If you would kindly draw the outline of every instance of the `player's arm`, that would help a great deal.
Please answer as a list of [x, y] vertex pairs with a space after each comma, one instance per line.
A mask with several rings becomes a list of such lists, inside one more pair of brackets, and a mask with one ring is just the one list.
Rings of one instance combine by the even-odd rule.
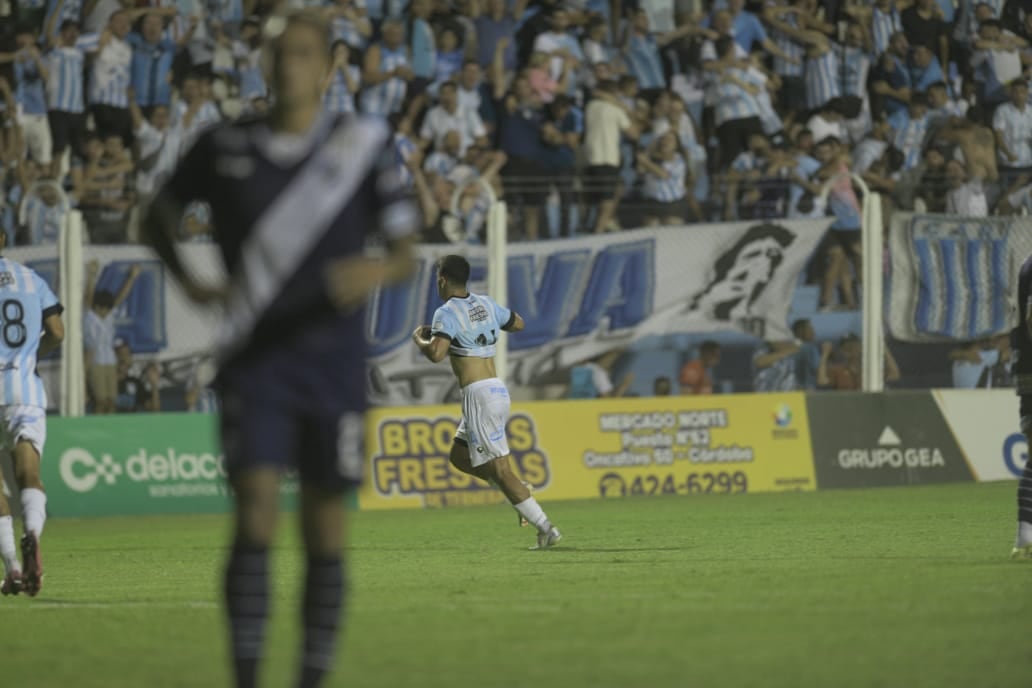
[[88, 310], [92, 308], [93, 302], [99, 271], [99, 263], [95, 260], [91, 260], [87, 267], [87, 278], [84, 293], [84, 308]]
[[441, 332], [431, 333], [430, 327], [422, 326], [413, 331], [413, 340], [423, 355], [429, 360], [434, 363], [438, 363], [447, 357], [451, 342], [451, 338]]
[[330, 262], [324, 274], [325, 284], [331, 300], [338, 308], [347, 309], [363, 304], [377, 287], [400, 283], [415, 274], [414, 241], [423, 224], [419, 208], [405, 182], [395, 155], [393, 143], [387, 138], [373, 172], [375, 176], [373, 205], [376, 210], [376, 233], [384, 239], [387, 250], [383, 257], [353, 256]]
[[53, 304], [43, 310], [43, 328], [44, 332], [40, 340], [37, 354], [39, 358], [44, 358], [60, 346], [65, 336], [65, 329], [61, 315], [63, 308], [55, 299]]
[[144, 213], [141, 229], [144, 241], [151, 246], [186, 293], [190, 299], [199, 304], [209, 304], [222, 299], [225, 294], [225, 286], [213, 287], [201, 284], [188, 272], [177, 250], [176, 243], [179, 229], [186, 206], [193, 201], [210, 202], [214, 149], [212, 131], [201, 136], [177, 166], [175, 171], [154, 198]]
[[1029, 298], [1025, 306], [1026, 310], [1026, 329], [1028, 334], [1032, 339], [1032, 298]]
[[510, 318], [501, 325], [501, 329], [504, 331], [513, 333], [522, 331], [525, 327], [525, 323], [522, 317], [514, 311], [510, 311]]
[[442, 307], [435, 312], [432, 326], [420, 326], [413, 333], [413, 340], [420, 352], [429, 360], [434, 363], [444, 360], [448, 355], [451, 343], [458, 337], [460, 330], [460, 325], [457, 319], [447, 310]]
[[395, 284], [411, 277], [414, 272], [415, 263], [413, 247], [414, 240], [411, 235], [388, 241], [387, 252], [383, 258], [373, 258], [365, 256], [350, 257], [333, 262], [326, 270], [325, 277], [328, 292], [332, 301], [338, 308], [347, 309], [362, 304], [377, 287]]
[[140, 273], [140, 269], [139, 265], [133, 265], [130, 269], [127, 278], [119, 291], [116, 295], [115, 300], [114, 307], [118, 306], [125, 301], [132, 289]]

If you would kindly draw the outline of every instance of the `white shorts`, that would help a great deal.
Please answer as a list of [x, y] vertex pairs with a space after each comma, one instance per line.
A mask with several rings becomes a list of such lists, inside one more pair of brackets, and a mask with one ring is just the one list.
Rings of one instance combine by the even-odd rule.
[[0, 439], [5, 450], [11, 451], [19, 441], [28, 441], [35, 449], [42, 458], [46, 437], [46, 410], [40, 407], [21, 405], [0, 406]]
[[50, 165], [52, 158], [52, 137], [48, 120], [46, 115], [33, 115], [24, 113], [19, 116], [18, 121], [23, 133], [25, 147], [30, 157], [41, 165]]
[[506, 435], [506, 426], [509, 415], [511, 402], [509, 393], [503, 381], [497, 378], [489, 378], [469, 385], [461, 390], [462, 400], [462, 416], [455, 435], [456, 439], [465, 441], [469, 445], [471, 463], [473, 467], [481, 466], [494, 459], [506, 456], [510, 453]]

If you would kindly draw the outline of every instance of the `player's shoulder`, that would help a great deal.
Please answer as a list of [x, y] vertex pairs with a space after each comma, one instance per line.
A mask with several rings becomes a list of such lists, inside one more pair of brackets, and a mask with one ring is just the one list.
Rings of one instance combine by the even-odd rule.
[[470, 292], [471, 295], [475, 301], [481, 304], [490, 305], [490, 306], [497, 305], [497, 302], [490, 296], [486, 294], [481, 294]]
[[5, 257], [0, 257], [0, 287], [16, 287], [20, 285], [34, 291], [34, 287], [38, 284], [43, 281], [42, 277], [33, 269], [26, 265], [15, 260]]
[[342, 148], [353, 149], [357, 148], [356, 144], [361, 144], [362, 148], [374, 151], [379, 151], [392, 142], [392, 131], [386, 118], [361, 113], [341, 113], [333, 116], [330, 126], [326, 128], [326, 143], [331, 146], [337, 146]]
[[206, 148], [214, 152], [224, 153], [240, 153], [246, 151], [249, 147], [253, 132], [266, 123], [266, 116], [254, 114], [247, 114], [231, 120], [222, 120], [207, 127], [198, 136], [195, 145]]
[[434, 312], [434, 320], [436, 320], [447, 317], [453, 317], [454, 313], [451, 306], [451, 301], [449, 300], [436, 308]]

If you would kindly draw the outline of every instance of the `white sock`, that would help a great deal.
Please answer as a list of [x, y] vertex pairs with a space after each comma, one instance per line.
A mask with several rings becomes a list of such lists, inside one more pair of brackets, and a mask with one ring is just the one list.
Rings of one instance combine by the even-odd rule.
[[1032, 543], [1032, 523], [1022, 521], [1018, 521], [1018, 529], [1016, 547], [1023, 547]]
[[33, 488], [25, 488], [20, 494], [23, 508], [24, 526], [26, 532], [34, 532], [37, 537], [41, 537], [46, 519], [46, 505], [47, 499], [45, 493], [41, 490]]
[[0, 559], [2, 559], [5, 570], [8, 572], [20, 570], [15, 541], [15, 536], [13, 524], [13, 518], [10, 516], [2, 516], [0, 519]]
[[547, 532], [551, 527], [551, 523], [541, 507], [533, 496], [518, 504], [514, 505], [515, 509], [531, 524], [535, 526], [539, 532]]

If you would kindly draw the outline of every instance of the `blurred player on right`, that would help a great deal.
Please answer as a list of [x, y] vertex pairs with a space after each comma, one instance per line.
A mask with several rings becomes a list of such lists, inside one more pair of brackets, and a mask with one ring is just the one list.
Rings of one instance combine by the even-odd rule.
[[[1032, 445], [1032, 255], [1023, 264], [1020, 271], [1018, 290], [1018, 324], [1012, 332], [1012, 347], [1017, 356], [1015, 367], [1017, 382], [1017, 392], [1020, 396], [1020, 416], [1021, 430]], [[1015, 545], [1011, 555], [1011, 559], [1032, 559], [1032, 459], [1025, 464], [1018, 488], [1018, 527]]]

